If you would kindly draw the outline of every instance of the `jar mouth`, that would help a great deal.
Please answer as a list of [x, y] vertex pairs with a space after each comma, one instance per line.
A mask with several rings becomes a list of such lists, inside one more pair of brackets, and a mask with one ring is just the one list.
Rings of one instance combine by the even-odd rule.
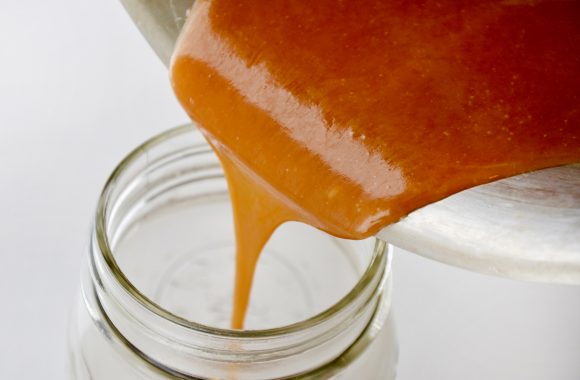
[[390, 273], [391, 263], [391, 247], [382, 240], [375, 239], [372, 256], [366, 269], [354, 287], [337, 302], [323, 311], [304, 320], [283, 326], [259, 330], [238, 330], [214, 327], [186, 319], [171, 312], [157, 304], [135, 287], [123, 272], [114, 256], [107, 228], [109, 207], [112, 201], [112, 192], [122, 174], [134, 163], [146, 154], [148, 150], [166, 141], [187, 133], [200, 133], [194, 125], [188, 124], [171, 129], [151, 138], [136, 148], [123, 159], [114, 170], [106, 182], [98, 201], [95, 223], [96, 240], [107, 270], [127, 294], [147, 310], [165, 320], [185, 328], [221, 337], [237, 339], [251, 339], [272, 337], [290, 334], [320, 324], [331, 318], [360, 295], [373, 281], [381, 272]]

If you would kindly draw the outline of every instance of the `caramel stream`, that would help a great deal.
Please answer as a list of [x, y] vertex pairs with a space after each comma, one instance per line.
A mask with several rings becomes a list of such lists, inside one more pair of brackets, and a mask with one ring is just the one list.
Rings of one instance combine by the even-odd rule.
[[532, 170], [580, 161], [580, 6], [578, 2], [528, 1], [429, 1], [415, 2], [378, 0], [356, 1], [274, 1], [196, 0], [175, 50], [171, 71], [175, 93], [190, 117], [197, 122], [223, 163], [233, 200], [237, 242], [237, 263], [232, 328], [242, 328], [254, 271], [261, 249], [279, 224], [291, 220], [307, 223], [336, 236], [355, 239], [368, 237], [414, 210], [472, 186]]

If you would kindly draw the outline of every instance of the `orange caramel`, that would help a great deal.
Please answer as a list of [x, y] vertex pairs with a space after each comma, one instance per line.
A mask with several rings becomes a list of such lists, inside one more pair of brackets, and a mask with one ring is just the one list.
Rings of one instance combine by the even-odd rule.
[[292, 220], [307, 223], [333, 235], [353, 239], [368, 237], [414, 210], [468, 188], [519, 173], [580, 161], [580, 3], [569, 1], [400, 1], [378, 0], [354, 1], [277, 1], [197, 0], [184, 27], [172, 60], [171, 77], [175, 93], [186, 111], [202, 130], [223, 163], [233, 203], [237, 242], [236, 285], [232, 328], [242, 328], [256, 262], [267, 239], [281, 223]]

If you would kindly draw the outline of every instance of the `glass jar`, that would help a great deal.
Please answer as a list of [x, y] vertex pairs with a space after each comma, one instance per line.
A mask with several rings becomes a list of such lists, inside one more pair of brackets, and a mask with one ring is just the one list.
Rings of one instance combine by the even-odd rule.
[[299, 223], [287, 223], [276, 232], [262, 253], [256, 272], [245, 331], [228, 329], [232, 298], [235, 245], [227, 186], [219, 162], [198, 130], [191, 126], [184, 126], [166, 132], [146, 142], [120, 163], [107, 182], [99, 201], [86, 264], [82, 272], [81, 295], [74, 311], [69, 334], [71, 379], [192, 379], [196, 378], [245, 379], [298, 378], [391, 379], [395, 376], [397, 348], [391, 315], [390, 246], [376, 239], [353, 241], [338, 239]]

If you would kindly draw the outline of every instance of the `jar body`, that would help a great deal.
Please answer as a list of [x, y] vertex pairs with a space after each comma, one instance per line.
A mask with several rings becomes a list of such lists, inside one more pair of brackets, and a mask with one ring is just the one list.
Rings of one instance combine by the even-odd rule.
[[[68, 378], [72, 380], [98, 380], [121, 379], [128, 380], [151, 379], [160, 380], [182, 378], [174, 375], [169, 371], [163, 371], [143, 358], [111, 331], [108, 321], [104, 320], [89, 312], [83, 296], [79, 296], [69, 328], [69, 349]], [[395, 379], [398, 351], [392, 315], [390, 314], [380, 321], [381, 327], [372, 338], [372, 342], [367, 345], [357, 359], [342, 368], [337, 362], [337, 369], [320, 374], [316, 371], [296, 378], [313, 379], [343, 379], [347, 380], [372, 379], [383, 379], [388, 380]], [[230, 379], [237, 379], [234, 375]]]
[[392, 379], [395, 375], [397, 348], [391, 314], [390, 250], [383, 242], [336, 239], [306, 226], [293, 223], [282, 227], [267, 245], [258, 264], [247, 320], [248, 331], [228, 331], [233, 283], [234, 238], [227, 187], [218, 162], [198, 131], [191, 127], [181, 127], [154, 138], [139, 148], [120, 164], [107, 184], [99, 203], [87, 261], [82, 273], [82, 289], [69, 327], [70, 377], [76, 379], [112, 379], [220, 378], [243, 379], [295, 378], [337, 378], [346, 379], [375, 378]]

